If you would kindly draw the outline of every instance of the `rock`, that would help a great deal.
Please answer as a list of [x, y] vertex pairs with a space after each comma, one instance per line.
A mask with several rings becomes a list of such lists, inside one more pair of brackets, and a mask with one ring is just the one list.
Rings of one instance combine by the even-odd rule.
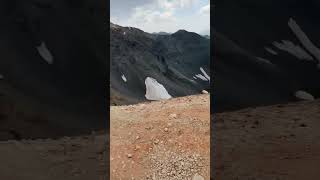
[[167, 132], [170, 130], [167, 128], [165, 128], [164, 131]]
[[196, 173], [193, 177], [192, 180], [204, 180], [204, 178], [200, 175]]
[[128, 159], [129, 158], [132, 158], [134, 156], [131, 154], [127, 154]]
[[154, 144], [157, 144], [161, 141], [159, 139], [155, 139], [154, 142]]
[[177, 118], [177, 114], [171, 114], [170, 113], [169, 118]]
[[202, 90], [201, 93], [204, 94], [209, 94], [209, 92], [205, 90]]
[[136, 145], [134, 150], [136, 151], [141, 148], [140, 147], [139, 145], [138, 145]]

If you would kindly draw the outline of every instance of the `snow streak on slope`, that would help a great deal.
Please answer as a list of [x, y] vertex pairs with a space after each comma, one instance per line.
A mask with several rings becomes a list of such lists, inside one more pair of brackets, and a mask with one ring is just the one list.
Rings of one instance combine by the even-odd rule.
[[272, 49], [268, 47], [265, 47], [265, 50], [270, 53], [274, 55], [278, 55], [278, 53]]
[[287, 40], [282, 40], [282, 42], [273, 42], [273, 45], [279, 49], [287, 52], [302, 60], [313, 60], [313, 57], [308, 54], [305, 50], [298, 45], [296, 45], [292, 42]]
[[270, 64], [272, 64], [270, 61], [264, 58], [258, 57], [256, 57], [259, 61]]
[[46, 46], [47, 45], [43, 42], [42, 41], [40, 46], [37, 46], [37, 49], [42, 58], [48, 63], [51, 64], [53, 63], [53, 57], [52, 55]]
[[147, 77], [145, 81], [146, 89], [146, 93], [145, 95], [146, 99], [151, 100], [164, 100], [172, 98], [172, 97], [167, 91], [163, 85], [159, 83], [154, 79], [150, 77]]
[[314, 45], [310, 39], [308, 37], [302, 30], [296, 22], [291, 18], [290, 17], [288, 24], [288, 25], [296, 36], [303, 45], [312, 55], [316, 57], [320, 64], [320, 49]]
[[124, 82], [128, 82], [127, 81], [126, 77], [122, 74], [122, 76], [121, 77]]
[[203, 75], [199, 74], [195, 75], [197, 78], [199, 78], [204, 81], [208, 81], [208, 79], [206, 79]]
[[201, 66], [200, 68], [201, 72], [203, 73], [207, 80], [208, 79], [210, 82], [210, 76], [207, 75], [207, 74]]

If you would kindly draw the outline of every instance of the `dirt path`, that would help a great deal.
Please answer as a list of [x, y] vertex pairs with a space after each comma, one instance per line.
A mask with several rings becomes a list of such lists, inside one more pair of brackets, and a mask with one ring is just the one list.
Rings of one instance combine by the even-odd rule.
[[286, 105], [278, 105], [265, 107], [244, 109], [239, 111], [217, 114], [214, 117], [214, 124], [215, 146], [217, 153], [215, 161], [216, 165], [214, 170], [216, 179], [253, 180], [302, 180], [300, 179], [314, 180], [319, 179], [320, 175], [319, 166], [320, 168], [320, 101], [303, 102]]
[[145, 179], [166, 180], [172, 180], [179, 179], [183, 180], [192, 179], [198, 180], [205, 179], [209, 179], [210, 139], [210, 99], [210, 95], [205, 95], [191, 96], [144, 104], [139, 104], [132, 106], [117, 106], [111, 107], [111, 138], [110, 142], [111, 146], [111, 155], [110, 159], [111, 167], [111, 180], [125, 180], [136, 179], [141, 180]]

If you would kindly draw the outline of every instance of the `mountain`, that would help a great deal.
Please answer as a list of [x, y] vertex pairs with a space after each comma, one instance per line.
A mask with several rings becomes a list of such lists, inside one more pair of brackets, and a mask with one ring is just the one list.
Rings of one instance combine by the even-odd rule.
[[172, 33], [162, 32], [155, 33], [157, 32], [151, 34], [160, 35], [170, 35]]
[[131, 104], [148, 100], [157, 100], [202, 93], [200, 91], [210, 89], [209, 77], [210, 71], [210, 41], [207, 39], [195, 33], [188, 32], [184, 30], [180, 30], [172, 34], [163, 36], [147, 33], [139, 29], [130, 27], [123, 27], [110, 23], [110, 38], [111, 68], [110, 72], [111, 104], [117, 105], [122, 104]]
[[208, 39], [210, 39], [210, 36], [208, 35], [204, 35], [202, 36]]
[[320, 97], [320, 71], [319, 67], [320, 57], [320, 38], [319, 31], [320, 27], [318, 23], [319, 15], [315, 13], [320, 8], [320, 4], [316, 1], [285, 0], [280, 2], [276, 1], [263, 1], [245, 0], [240, 2], [236, 1], [227, 0], [215, 3], [214, 18], [213, 60], [214, 84], [214, 97], [213, 102], [215, 105], [214, 111], [225, 111], [247, 107], [283, 103], [305, 99], [311, 100]]
[[107, 123], [103, 120], [106, 116], [106, 89], [105, 82], [107, 77], [106, 58], [107, 45], [105, 40], [107, 28], [105, 20], [106, 3], [95, 1], [35, 1], [27, 0], [22, 2], [5, 0], [0, 2], [0, 21], [3, 26], [0, 31], [0, 49], [1, 53], [0, 70], [1, 77], [0, 86], [1, 125], [2, 129], [0, 139], [8, 137], [12, 134], [17, 137], [24, 138], [55, 137], [86, 132], [90, 134], [92, 130], [105, 128]]

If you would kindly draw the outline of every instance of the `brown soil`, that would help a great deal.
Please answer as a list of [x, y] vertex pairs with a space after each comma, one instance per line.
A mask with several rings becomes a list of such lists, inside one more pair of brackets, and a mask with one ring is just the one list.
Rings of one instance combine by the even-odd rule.
[[172, 99], [171, 100], [154, 102], [129, 106], [115, 106], [111, 107], [111, 124], [110, 143], [111, 147], [110, 168], [112, 180], [125, 180], [136, 179], [141, 180], [145, 179], [166, 180], [180, 179], [182, 180], [191, 179], [195, 176], [209, 180], [210, 146], [210, 95], [206, 94]]
[[1, 161], [0, 166], [0, 179], [7, 180], [59, 180], [57, 179], [66, 180], [81, 180], [98, 179], [103, 180], [106, 173], [106, 167], [104, 158], [105, 156], [105, 134], [99, 134], [94, 136], [72, 137], [73, 138], [66, 137], [58, 140], [46, 139], [38, 140], [4, 141], [0, 142], [0, 157]]
[[214, 175], [216, 179], [253, 180], [299, 180], [303, 179], [310, 180], [314, 180], [319, 179], [320, 175], [319, 166], [320, 168], [320, 101], [302, 102], [285, 105], [278, 105], [265, 107], [244, 109], [239, 111], [216, 114], [213, 120], [214, 125], [213, 132], [214, 145], [213, 146], [216, 150], [216, 156], [214, 159]]

